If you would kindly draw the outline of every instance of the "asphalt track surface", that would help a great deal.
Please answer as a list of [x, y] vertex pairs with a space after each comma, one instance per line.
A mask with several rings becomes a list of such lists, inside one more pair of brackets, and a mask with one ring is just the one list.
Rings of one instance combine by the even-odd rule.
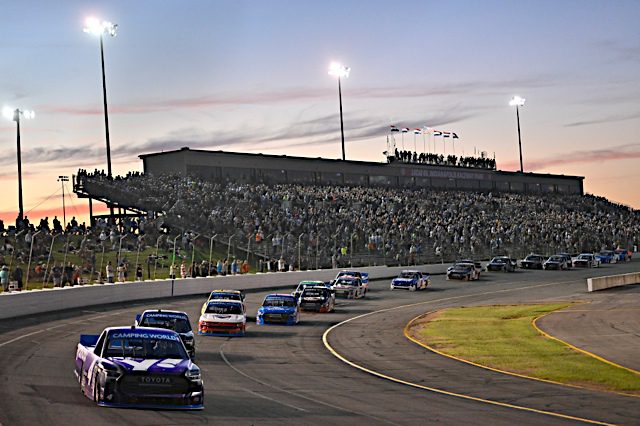
[[[579, 318], [562, 327], [553, 326], [554, 320], [539, 324], [546, 330], [556, 327], [566, 341], [622, 363], [636, 359], [624, 351], [637, 352], [638, 346], [612, 346], [609, 339], [638, 339], [638, 304], [625, 303], [640, 298], [640, 285], [587, 294], [585, 277], [639, 271], [640, 261], [636, 261], [590, 270], [549, 271], [518, 271], [514, 273], [485, 273], [478, 282], [446, 281], [443, 276], [434, 276], [428, 290], [419, 292], [389, 291], [387, 281], [373, 282], [365, 300], [340, 300], [334, 314], [304, 313], [298, 326], [249, 326], [247, 337], [235, 338], [197, 336], [197, 362], [203, 371], [206, 409], [194, 412], [99, 408], [81, 395], [73, 371], [75, 349], [81, 333], [99, 333], [107, 326], [132, 324], [136, 314], [147, 308], [184, 309], [196, 323], [203, 297], [195, 297], [103, 307], [4, 321], [0, 325], [0, 421], [1, 425], [70, 424], [119, 425], [278, 424], [305, 425], [310, 424], [369, 425], [398, 424], [493, 425], [586, 424], [590, 422], [637, 425], [640, 421], [640, 398], [556, 385], [489, 371], [432, 353], [404, 338], [403, 329], [408, 321], [421, 314], [446, 307], [574, 300], [593, 302], [584, 306], [607, 307], [594, 310], [586, 328]], [[264, 293], [247, 294], [248, 313], [255, 313]], [[322, 341], [326, 331], [326, 342], [337, 354], [333, 354]], [[619, 305], [627, 314], [616, 313]], [[573, 313], [590, 318], [587, 312]]]

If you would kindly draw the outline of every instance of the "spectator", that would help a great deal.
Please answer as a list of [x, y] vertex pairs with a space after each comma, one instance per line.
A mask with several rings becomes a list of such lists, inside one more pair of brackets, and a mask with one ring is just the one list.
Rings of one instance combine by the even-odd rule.
[[187, 277], [187, 271], [186, 266], [184, 261], [182, 261], [180, 268], [180, 270], [181, 278], [184, 279]]
[[125, 272], [126, 268], [124, 263], [121, 262], [118, 266], [117, 269], [117, 276], [118, 282], [122, 283], [125, 282]]
[[0, 286], [1, 284], [4, 292], [8, 291], [9, 279], [9, 269], [4, 263], [0, 269]]
[[12, 277], [15, 282], [16, 280], [17, 286], [17, 290], [21, 292], [23, 285], [23, 272], [19, 265], [17, 265], [12, 274]]
[[109, 261], [105, 269], [106, 269], [106, 273], [107, 283], [114, 283], [114, 269], [111, 261]]

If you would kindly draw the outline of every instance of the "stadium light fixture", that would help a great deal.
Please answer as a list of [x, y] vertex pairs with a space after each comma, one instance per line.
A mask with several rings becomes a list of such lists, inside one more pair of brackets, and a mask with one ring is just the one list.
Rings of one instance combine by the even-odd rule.
[[107, 161], [108, 177], [112, 178], [112, 173], [110, 147], [110, 142], [108, 116], [105, 69], [104, 59], [103, 38], [104, 35], [108, 35], [112, 37], [116, 36], [117, 25], [107, 21], [101, 21], [93, 17], [91, 17], [86, 19], [84, 32], [99, 37], [100, 43], [101, 62], [102, 74], [103, 98], [105, 125], [107, 157]]
[[523, 173], [522, 145], [521, 144], [521, 135], [519, 117], [519, 107], [524, 106], [525, 102], [525, 99], [518, 96], [513, 96], [509, 103], [510, 106], [516, 106], [517, 125], [518, 135], [519, 150], [520, 168], [520, 172]]
[[346, 159], [345, 150], [344, 129], [343, 122], [343, 114], [341, 92], [341, 78], [343, 77], [348, 78], [350, 73], [350, 68], [336, 62], [334, 62], [330, 65], [328, 74], [337, 77], [338, 81], [339, 97], [340, 119], [341, 129], [342, 157], [343, 162]]
[[22, 110], [9, 107], [4, 107], [2, 111], [3, 115], [8, 119], [16, 122], [17, 136], [17, 156], [18, 178], [18, 185], [19, 207], [18, 219], [21, 223], [24, 214], [23, 201], [21, 162], [21, 146], [20, 125], [21, 117], [25, 119], [31, 119], [35, 118], [35, 113], [31, 110]]

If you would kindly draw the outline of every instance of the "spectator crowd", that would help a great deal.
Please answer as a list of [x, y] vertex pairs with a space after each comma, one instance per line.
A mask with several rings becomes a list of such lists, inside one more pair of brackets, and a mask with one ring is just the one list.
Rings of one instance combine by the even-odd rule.
[[460, 256], [487, 257], [498, 252], [521, 256], [534, 251], [543, 253], [597, 251], [603, 248], [630, 247], [640, 238], [639, 212], [591, 195], [491, 193], [425, 189], [373, 188], [325, 185], [275, 184], [243, 184], [227, 181], [206, 181], [191, 177], [138, 175], [108, 181], [86, 174], [79, 177], [92, 192], [109, 194], [126, 205], [130, 203], [143, 210], [158, 213], [153, 228], [159, 232], [177, 233], [187, 230], [247, 247], [252, 252], [262, 254], [267, 262], [283, 256], [287, 263], [297, 263], [297, 258], [308, 259], [309, 267], [317, 256], [323, 264], [341, 262], [354, 255], [371, 255], [404, 263], [421, 256]]
[[[44, 218], [35, 227], [26, 216], [8, 228], [0, 220], [0, 282], [5, 290], [11, 280], [21, 287], [30, 264], [29, 276], [57, 286], [80, 284], [88, 271], [102, 282], [116, 282], [154, 277], [159, 262], [173, 278], [246, 273], [251, 269], [262, 271], [284, 271], [302, 267], [341, 267], [349, 265], [354, 258], [378, 264], [450, 261], [460, 257], [487, 258], [498, 253], [520, 258], [531, 252], [546, 254], [592, 252], [607, 248], [635, 249], [640, 238], [640, 212], [599, 197], [562, 194], [531, 194], [323, 185], [282, 184], [246, 184], [223, 180], [207, 181], [191, 177], [134, 173], [110, 179], [102, 172], [89, 173], [81, 169], [74, 183], [92, 195], [147, 212], [148, 215], [125, 217], [112, 222], [100, 217], [91, 228], [73, 218], [66, 224]], [[154, 246], [176, 254], [172, 260], [149, 255], [146, 260], [132, 262], [120, 255], [120, 251], [135, 252]], [[198, 244], [207, 251], [211, 243], [227, 251], [227, 258], [193, 261], [193, 249]], [[83, 262], [75, 265], [50, 252], [55, 236], [66, 235], [65, 253], [74, 252]], [[96, 253], [119, 252], [115, 262], [96, 262]], [[232, 247], [241, 251], [244, 260], [228, 256]]]
[[424, 164], [461, 167], [480, 168], [495, 170], [496, 168], [496, 164], [495, 159], [480, 157], [463, 156], [449, 155], [445, 156], [441, 154], [429, 153], [420, 153], [409, 151], [403, 151], [396, 149], [394, 159], [406, 163]]

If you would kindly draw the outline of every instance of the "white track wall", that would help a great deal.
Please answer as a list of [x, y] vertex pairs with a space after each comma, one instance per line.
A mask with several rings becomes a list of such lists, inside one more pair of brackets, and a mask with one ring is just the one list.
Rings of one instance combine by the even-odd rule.
[[[9, 318], [100, 305], [138, 300], [148, 300], [178, 296], [205, 294], [214, 289], [236, 289], [240, 290], [273, 288], [294, 289], [298, 282], [305, 280], [317, 280], [328, 281], [334, 278], [340, 269], [335, 270], [301, 271], [274, 273], [266, 273], [186, 279], [145, 281], [116, 284], [99, 284], [29, 291], [5, 293], [0, 294], [0, 319]], [[447, 265], [428, 265], [415, 267], [389, 267], [383, 266], [360, 268], [356, 270], [369, 273], [370, 280], [381, 279], [390, 279], [396, 276], [404, 269], [416, 269], [433, 274], [445, 273]]]

